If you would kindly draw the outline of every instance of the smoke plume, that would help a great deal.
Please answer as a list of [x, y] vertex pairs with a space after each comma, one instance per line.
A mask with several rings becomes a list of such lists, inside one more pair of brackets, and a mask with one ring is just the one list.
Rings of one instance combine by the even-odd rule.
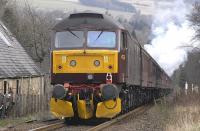
[[191, 12], [192, 3], [189, 4], [184, 2], [184, 0], [176, 0], [171, 3], [167, 5], [165, 5], [165, 7], [162, 6], [158, 3], [156, 7], [156, 14], [155, 12], [152, 28], [152, 32], [154, 37], [150, 45], [145, 45], [145, 48], [169, 75], [172, 75], [173, 71], [178, 68], [180, 64], [181, 64], [186, 60], [187, 56], [187, 52], [188, 50], [184, 48], [180, 48], [185, 45], [189, 45], [193, 36], [194, 32], [189, 26], [189, 23], [187, 19], [187, 15]]

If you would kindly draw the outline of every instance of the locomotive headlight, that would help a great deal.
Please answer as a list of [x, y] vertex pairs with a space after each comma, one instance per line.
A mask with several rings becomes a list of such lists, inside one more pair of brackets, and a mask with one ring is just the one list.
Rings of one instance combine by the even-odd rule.
[[75, 60], [71, 60], [70, 62], [70, 66], [75, 67], [76, 65], [76, 61]]
[[99, 60], [95, 60], [94, 63], [94, 64], [96, 67], [100, 66], [100, 61]]
[[115, 98], [119, 97], [119, 91], [116, 85], [112, 84], [103, 84], [100, 86], [101, 92], [101, 93], [103, 100], [108, 100], [115, 99]]

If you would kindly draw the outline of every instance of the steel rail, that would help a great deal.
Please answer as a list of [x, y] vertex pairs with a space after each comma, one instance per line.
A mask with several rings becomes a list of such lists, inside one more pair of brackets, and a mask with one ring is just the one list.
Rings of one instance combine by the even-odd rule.
[[150, 109], [151, 105], [146, 105], [139, 107], [123, 115], [109, 121], [96, 126], [87, 130], [88, 131], [99, 131], [111, 126], [116, 123], [123, 120], [124, 119], [131, 115], [137, 116], [142, 114], [149, 109]]
[[46, 131], [58, 129], [63, 127], [67, 125], [63, 122], [65, 121], [61, 121], [59, 122], [47, 125], [40, 127], [29, 130], [30, 131]]
[[[132, 116], [137, 116], [142, 114], [149, 109], [152, 105], [144, 105], [142, 106], [141, 106], [123, 115], [117, 117], [109, 121], [108, 121], [96, 126], [89, 129], [86, 131], [99, 131], [111, 126], [118, 122], [119, 122], [131, 115]], [[66, 126], [65, 122], [63, 121], [59, 121], [61, 122], [58, 122], [51, 124], [43, 126], [29, 130], [30, 131], [44, 131], [55, 130]]]

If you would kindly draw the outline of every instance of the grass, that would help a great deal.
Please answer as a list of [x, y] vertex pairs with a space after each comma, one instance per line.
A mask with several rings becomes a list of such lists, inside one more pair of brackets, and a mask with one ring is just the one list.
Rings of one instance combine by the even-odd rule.
[[[156, 104], [153, 109], [153, 116], [157, 116], [155, 121], [159, 123], [155, 125], [158, 125], [162, 127], [161, 130], [164, 131], [200, 131], [200, 93], [190, 93], [186, 96], [183, 92], [179, 95], [173, 95], [168, 97], [164, 100], [161, 101], [160, 104]], [[0, 120], [0, 129], [3, 127], [7, 127], [12, 125], [16, 125], [23, 122], [31, 120], [40, 120], [51, 119], [52, 117], [50, 113], [48, 112], [43, 112], [32, 115], [31, 115], [24, 117], [12, 119], [8, 119]]]
[[6, 127], [10, 126], [15, 125], [26, 122], [27, 121], [34, 120], [34, 117], [32, 116], [25, 116], [27, 117], [13, 118], [1, 119], [0, 122], [0, 128]]
[[51, 112], [48, 111], [44, 112], [40, 112], [35, 114], [29, 115], [22, 117], [16, 118], [12, 118], [0, 119], [0, 129], [3, 128], [11, 126], [21, 124], [22, 122], [22, 124], [28, 121], [36, 120], [41, 121], [50, 119], [54, 119], [54, 117], [49, 113]]
[[165, 131], [200, 131], [200, 93], [190, 93], [187, 95], [186, 95], [183, 93], [180, 94], [182, 95], [175, 96], [170, 100], [166, 100], [165, 102], [161, 102], [165, 104], [156, 104], [155, 108], [157, 113], [160, 117], [159, 118], [161, 119], [158, 121], [163, 123], [161, 124], [165, 126]]

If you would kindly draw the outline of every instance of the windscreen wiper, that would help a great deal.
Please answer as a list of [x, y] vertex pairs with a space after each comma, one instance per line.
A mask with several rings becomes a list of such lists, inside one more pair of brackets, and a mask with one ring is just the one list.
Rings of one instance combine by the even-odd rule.
[[66, 30], [69, 31], [71, 34], [80, 39], [78, 36], [69, 29]]
[[100, 33], [95, 41], [98, 40], [104, 31], [100, 31], [102, 32]]

